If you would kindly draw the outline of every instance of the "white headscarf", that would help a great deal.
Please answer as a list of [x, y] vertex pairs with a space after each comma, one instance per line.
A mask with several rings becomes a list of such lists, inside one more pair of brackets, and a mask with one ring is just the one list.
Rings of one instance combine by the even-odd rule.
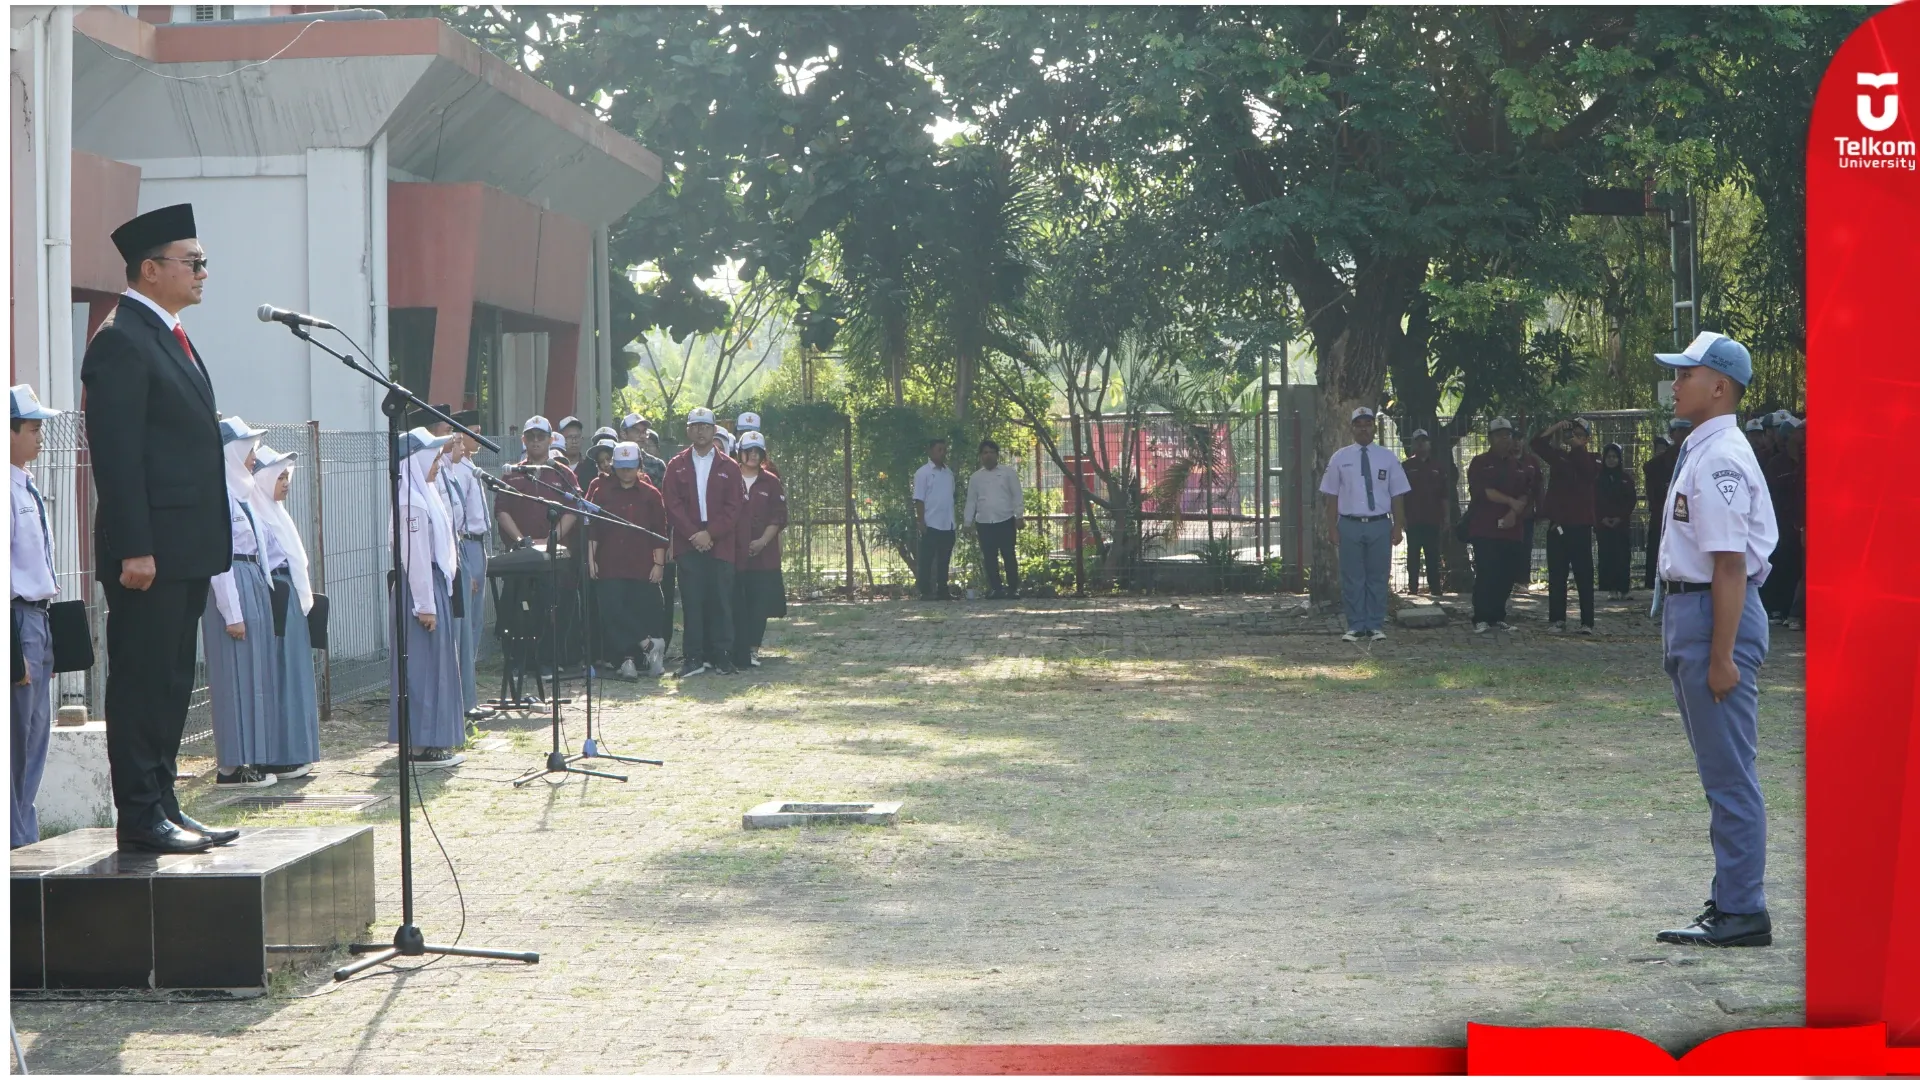
[[261, 516], [251, 472], [245, 461], [259, 442], [258, 436], [229, 440], [223, 446], [224, 468], [227, 490], [230, 497], [252, 511], [252, 524], [264, 571], [265, 544], [264, 531], [265, 523]]
[[399, 494], [403, 513], [413, 508], [424, 508], [428, 517], [433, 560], [451, 583], [457, 569], [457, 548], [450, 512], [436, 484], [429, 482], [428, 477], [434, 461], [441, 452], [441, 446], [417, 450], [408, 456], [403, 467], [403, 485]]
[[288, 455], [253, 472], [252, 480], [255, 491], [256, 514], [263, 527], [270, 530], [279, 549], [287, 555], [292, 588], [299, 600], [302, 614], [311, 612], [313, 599], [308, 556], [296, 525], [282, 503], [273, 497], [279, 476], [291, 473], [295, 459]]

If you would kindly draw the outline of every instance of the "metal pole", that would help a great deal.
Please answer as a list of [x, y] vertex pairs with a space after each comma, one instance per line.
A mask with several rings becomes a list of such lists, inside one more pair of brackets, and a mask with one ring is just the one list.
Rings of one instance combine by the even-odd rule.
[[852, 521], [854, 521], [854, 505], [852, 505], [852, 417], [843, 417], [847, 423], [845, 441], [841, 455], [841, 475], [847, 484], [847, 600], [854, 598], [854, 580], [852, 580]]
[[1075, 402], [1076, 395], [1073, 390], [1077, 385], [1077, 378], [1073, 378], [1068, 395], [1068, 419], [1074, 453], [1071, 470], [1074, 493], [1073, 537], [1075, 558], [1075, 584], [1076, 596], [1086, 596], [1084, 553], [1086, 531], [1083, 525], [1083, 516], [1086, 510], [1086, 493], [1084, 483], [1084, 463], [1081, 437]]
[[1293, 576], [1297, 589], [1305, 588], [1304, 571], [1307, 559], [1306, 536], [1308, 509], [1300, 490], [1304, 469], [1300, 411], [1296, 409], [1292, 411], [1292, 444], [1293, 474], [1288, 486], [1291, 499], [1295, 504], [1295, 535], [1294, 539], [1295, 561]]
[[[313, 524], [314, 556], [308, 561], [314, 576], [312, 584], [313, 591], [324, 594], [326, 590], [324, 508], [324, 473], [320, 456], [319, 426], [316, 419], [307, 422], [309, 442], [309, 458], [313, 480]], [[319, 692], [319, 710], [322, 721], [331, 721], [331, 648], [322, 651], [322, 661]]]

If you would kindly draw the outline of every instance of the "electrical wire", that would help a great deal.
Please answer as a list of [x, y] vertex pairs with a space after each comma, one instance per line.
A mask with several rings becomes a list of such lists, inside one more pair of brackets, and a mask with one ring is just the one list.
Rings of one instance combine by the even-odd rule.
[[328, 20], [313, 20], [305, 25], [286, 45], [266, 59], [241, 66], [226, 72], [195, 76], [181, 76], [169, 75], [146, 66], [130, 58], [109, 50], [91, 37], [84, 34], [80, 35], [91, 43], [105, 55], [135, 67], [144, 72], [155, 77], [172, 81], [188, 82], [227, 78], [245, 71], [264, 66], [276, 60], [294, 46], [312, 27]]

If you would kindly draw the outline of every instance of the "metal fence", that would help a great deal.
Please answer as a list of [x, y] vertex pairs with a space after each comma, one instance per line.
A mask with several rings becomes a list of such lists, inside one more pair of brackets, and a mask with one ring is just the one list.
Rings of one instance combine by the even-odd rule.
[[[387, 681], [384, 579], [388, 560], [385, 437], [379, 433], [324, 432], [309, 424], [265, 425], [264, 445], [298, 453], [286, 506], [309, 552], [315, 591], [330, 596], [329, 651], [314, 654], [322, 715], [337, 703], [385, 690]], [[71, 411], [43, 424], [43, 451], [32, 470], [47, 499], [61, 598], [86, 600], [96, 645], [97, 662], [91, 670], [58, 675], [54, 687], [57, 704], [86, 704], [92, 717], [103, 717], [108, 658], [105, 649], [106, 598], [94, 575], [92, 526], [97, 502], [92, 486], [82, 416]], [[198, 650], [193, 694], [183, 741], [189, 745], [211, 737], [211, 710], [203, 650]]]

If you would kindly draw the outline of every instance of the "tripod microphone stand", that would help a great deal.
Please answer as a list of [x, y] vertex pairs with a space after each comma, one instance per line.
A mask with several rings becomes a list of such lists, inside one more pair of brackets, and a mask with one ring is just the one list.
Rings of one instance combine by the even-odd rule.
[[391, 945], [355, 943], [348, 948], [361, 958], [333, 972], [338, 982], [401, 956], [448, 955], [538, 963], [539, 953], [428, 944], [415, 921], [411, 839], [412, 751], [409, 706], [407, 627], [399, 580], [404, 571], [402, 560], [403, 529], [400, 516], [399, 485], [401, 474], [399, 446], [409, 408], [422, 410], [496, 452], [498, 445], [452, 420], [396, 383], [352, 358], [312, 339], [304, 327], [288, 325], [295, 337], [341, 361], [344, 365], [386, 389], [382, 410], [387, 419], [391, 542], [393, 631], [392, 649], [395, 660], [395, 713], [399, 738], [398, 760], [402, 918]]
[[566, 499], [584, 504], [572, 507], [515, 489], [489, 476], [482, 481], [499, 493], [504, 493], [545, 506], [548, 521], [547, 556], [551, 593], [549, 608], [550, 639], [554, 656], [554, 674], [549, 697], [551, 705], [551, 748], [544, 765], [529, 771], [512, 782], [516, 788], [553, 774], [592, 776], [627, 782], [628, 776], [579, 767], [576, 763], [592, 759], [617, 761], [630, 764], [664, 765], [660, 760], [625, 757], [601, 753], [592, 736], [591, 690], [593, 675], [592, 656], [588, 657], [585, 676], [588, 706], [588, 732], [585, 753], [569, 756], [561, 750], [560, 706], [571, 702], [560, 697], [559, 619], [560, 575], [557, 555], [559, 524], [563, 514], [572, 512], [585, 520], [598, 520], [637, 529], [657, 538], [656, 534], [618, 518], [601, 515], [594, 506], [570, 492], [545, 482], [522, 468], [520, 475]]

